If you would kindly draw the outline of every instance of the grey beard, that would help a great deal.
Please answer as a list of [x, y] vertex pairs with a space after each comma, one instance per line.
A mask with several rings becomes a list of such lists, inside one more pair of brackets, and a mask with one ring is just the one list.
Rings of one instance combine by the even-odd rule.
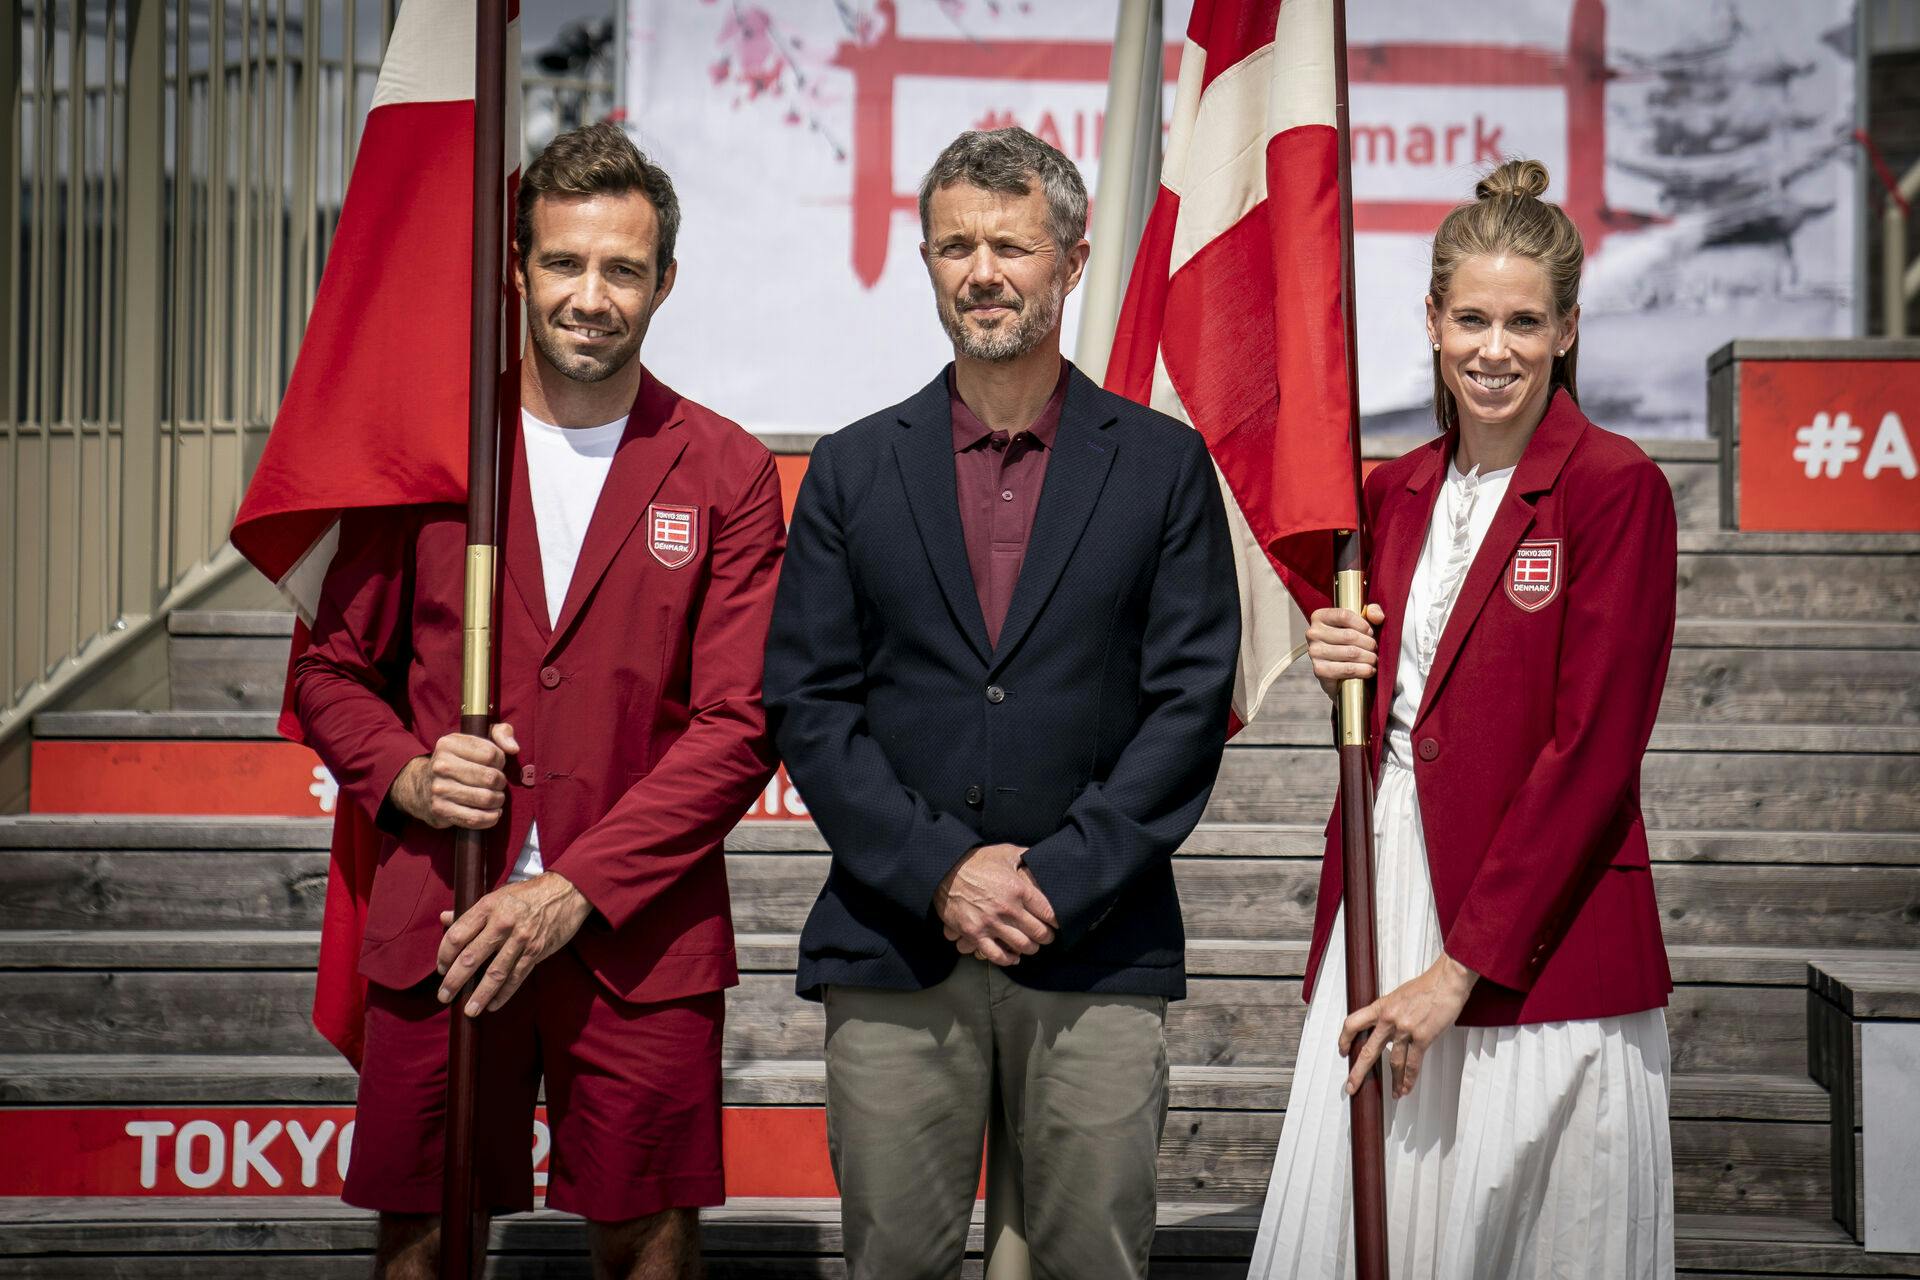
[[942, 324], [958, 352], [968, 358], [996, 363], [1014, 360], [1031, 352], [1060, 321], [1064, 294], [1053, 288], [1045, 298], [1028, 300], [1012, 318], [993, 330], [981, 332], [969, 328], [957, 303], [946, 301], [940, 308]]

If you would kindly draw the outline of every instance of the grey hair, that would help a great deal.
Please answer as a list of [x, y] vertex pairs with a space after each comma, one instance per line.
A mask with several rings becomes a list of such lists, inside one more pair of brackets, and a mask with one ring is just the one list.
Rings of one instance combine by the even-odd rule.
[[944, 149], [920, 183], [918, 204], [923, 240], [929, 237], [929, 211], [933, 193], [959, 182], [993, 192], [1015, 195], [1029, 194], [1037, 177], [1047, 200], [1049, 233], [1063, 252], [1085, 237], [1088, 214], [1088, 194], [1081, 173], [1063, 153], [1024, 128], [1013, 126], [987, 131], [965, 131]]

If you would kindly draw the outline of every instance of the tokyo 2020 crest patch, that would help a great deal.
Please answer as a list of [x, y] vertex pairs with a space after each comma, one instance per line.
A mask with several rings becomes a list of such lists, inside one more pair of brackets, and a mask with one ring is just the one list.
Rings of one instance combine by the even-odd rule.
[[1548, 606], [1559, 594], [1564, 573], [1562, 540], [1523, 541], [1516, 549], [1509, 566], [1504, 586], [1505, 593], [1512, 602], [1525, 611], [1536, 612]]
[[649, 548], [656, 560], [669, 569], [679, 569], [692, 561], [698, 549], [699, 527], [699, 510], [694, 507], [673, 506], [655, 503], [648, 508]]

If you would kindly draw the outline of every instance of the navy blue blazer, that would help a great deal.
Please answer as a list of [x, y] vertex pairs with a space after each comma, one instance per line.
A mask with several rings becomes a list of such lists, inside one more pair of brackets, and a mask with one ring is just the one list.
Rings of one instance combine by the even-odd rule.
[[1210, 457], [1196, 430], [1103, 390], [1073, 370], [1027, 550], [997, 648], [989, 647], [960, 526], [946, 372], [906, 401], [818, 441], [797, 500], [768, 640], [764, 702], [789, 773], [832, 851], [831, 872], [802, 932], [798, 993], [816, 999], [824, 983], [915, 990], [943, 981], [960, 958], [931, 907], [939, 883], [971, 847], [1003, 841], [1029, 846], [1026, 863], [1060, 919], [1056, 939], [1007, 971], [1033, 989], [1184, 996], [1184, 934], [1170, 857], [1200, 819], [1221, 761], [1239, 638], [1238, 598], [1225, 513]]

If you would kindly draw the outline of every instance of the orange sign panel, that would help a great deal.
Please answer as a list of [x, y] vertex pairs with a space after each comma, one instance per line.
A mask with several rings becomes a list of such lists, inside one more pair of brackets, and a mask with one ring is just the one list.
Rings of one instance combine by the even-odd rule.
[[[147, 814], [315, 818], [332, 814], [339, 786], [310, 748], [282, 741], [114, 741], [44, 740], [33, 743], [29, 808], [33, 813]], [[789, 820], [807, 817], [807, 809], [781, 767], [744, 816], [745, 820]]]
[[1738, 373], [1739, 527], [1744, 530], [1920, 532], [1920, 468], [1914, 447], [1920, 435], [1920, 361], [1868, 360], [1742, 360]]
[[[339, 1197], [348, 1166], [355, 1127], [353, 1106], [285, 1106], [224, 1107], [26, 1108], [0, 1111], [0, 1145], [17, 1156], [0, 1164], [0, 1196], [290, 1196]], [[837, 1195], [828, 1155], [824, 1109], [805, 1107], [726, 1107], [722, 1135], [727, 1195], [753, 1197], [833, 1197]], [[546, 1188], [550, 1139], [545, 1107], [537, 1110], [531, 1131], [536, 1195]]]

